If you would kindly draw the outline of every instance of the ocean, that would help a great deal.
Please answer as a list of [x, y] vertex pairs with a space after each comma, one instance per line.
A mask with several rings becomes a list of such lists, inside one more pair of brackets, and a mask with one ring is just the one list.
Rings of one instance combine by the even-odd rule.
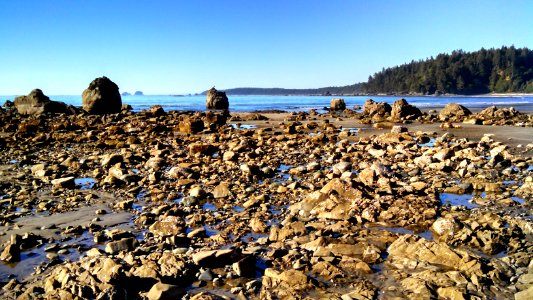
[[[370, 98], [379, 102], [386, 102], [392, 104], [396, 99], [404, 98], [411, 104], [421, 108], [440, 108], [451, 102], [458, 103], [472, 109], [481, 109], [493, 105], [504, 107], [512, 106], [521, 111], [533, 111], [533, 95], [529, 96], [445, 96], [347, 96], [339, 97], [344, 99], [348, 108], [352, 108], [357, 105], [362, 107], [366, 100]], [[322, 110], [330, 105], [330, 100], [337, 97], [333, 96], [233, 96], [229, 95], [230, 111], [241, 112], [250, 112], [260, 110], [281, 110], [291, 112], [307, 111], [311, 109]], [[205, 111], [206, 95], [179, 96], [157, 95], [144, 95], [142, 96], [122, 96], [122, 103], [131, 105], [136, 112], [147, 109], [154, 105], [161, 105], [165, 111], [177, 110], [186, 111]], [[82, 106], [81, 94], [71, 96], [49, 96], [51, 100], [61, 101], [76, 106]], [[13, 100], [16, 96], [0, 96], [0, 105], [6, 100]]]

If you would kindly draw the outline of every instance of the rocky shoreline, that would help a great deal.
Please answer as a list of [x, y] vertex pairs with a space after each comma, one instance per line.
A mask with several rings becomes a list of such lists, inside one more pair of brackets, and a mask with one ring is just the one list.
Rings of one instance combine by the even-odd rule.
[[533, 190], [533, 117], [510, 108], [487, 108], [475, 114], [453, 104], [438, 112], [422, 112], [401, 99], [392, 105], [367, 101], [362, 110], [346, 109], [338, 101], [329, 113], [239, 114], [224, 112], [166, 112], [159, 106], [136, 114], [124, 107], [120, 113], [97, 115], [80, 112], [23, 116], [13, 108], [0, 109], [0, 208], [2, 212], [0, 232], [2, 297], [24, 299], [178, 299], [388, 299], [393, 298], [530, 299], [533, 294], [533, 231], [531, 214]]

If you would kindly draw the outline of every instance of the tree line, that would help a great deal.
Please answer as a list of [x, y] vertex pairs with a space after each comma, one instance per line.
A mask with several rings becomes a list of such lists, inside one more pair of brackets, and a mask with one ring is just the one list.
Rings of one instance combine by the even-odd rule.
[[[360, 93], [362, 83], [356, 83], [356, 84], [344, 86], [336, 87], [328, 87], [309, 89], [296, 89], [274, 88], [257, 88], [249, 87], [228, 89], [224, 91], [229, 95], [263, 95], [286, 96], [309, 95], [325, 96], [336, 95], [351, 95], [355, 94]], [[205, 94], [208, 92], [206, 91], [201, 94]]]
[[384, 69], [369, 77], [367, 83], [356, 83], [352, 85], [311, 89], [253, 88], [237, 88], [225, 90], [228, 95], [351, 95], [374, 94], [421, 94], [425, 95], [456, 94], [469, 95], [491, 93], [533, 93], [533, 51], [526, 48], [504, 47], [499, 48], [483, 49], [473, 52], [466, 52], [458, 49], [450, 54], [444, 53], [424, 60], [420, 60]]
[[454, 51], [450, 54], [440, 54], [425, 60], [413, 61], [409, 63], [394, 67], [385, 69], [369, 77], [368, 82], [363, 85], [362, 90], [366, 93], [372, 94], [376, 93], [399, 94], [464, 94], [505, 93], [516, 92], [533, 93], [533, 52], [527, 48], [516, 48], [512, 46], [495, 49], [484, 49], [474, 52], [465, 52], [461, 50]]

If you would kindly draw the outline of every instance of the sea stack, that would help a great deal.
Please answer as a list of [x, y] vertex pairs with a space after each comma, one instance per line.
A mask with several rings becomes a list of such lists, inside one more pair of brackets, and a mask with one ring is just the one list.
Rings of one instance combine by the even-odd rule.
[[91, 114], [105, 114], [118, 113], [121, 111], [122, 103], [121, 97], [118, 86], [108, 78], [104, 76], [104, 77], [97, 78], [92, 81], [87, 89], [82, 93], [82, 106], [85, 111]]
[[225, 110], [229, 109], [229, 102], [225, 92], [219, 91], [217, 91], [213, 86], [207, 93], [206, 104], [206, 108], [209, 109], [221, 110]]
[[334, 99], [332, 99], [330, 103], [330, 110], [333, 111], [341, 111], [346, 109], [346, 105], [344, 99], [336, 98]]

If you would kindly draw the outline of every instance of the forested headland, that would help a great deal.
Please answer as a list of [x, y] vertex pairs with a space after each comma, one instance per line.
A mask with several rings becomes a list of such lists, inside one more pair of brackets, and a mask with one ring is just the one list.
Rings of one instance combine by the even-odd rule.
[[497, 49], [484, 49], [474, 52], [465, 52], [461, 50], [454, 51], [450, 54], [440, 54], [425, 60], [413, 61], [409, 63], [394, 67], [385, 69], [369, 77], [368, 82], [363, 85], [363, 92], [368, 93], [411, 94], [463, 94], [508, 93], [533, 93], [533, 52], [527, 48], [504, 47]]
[[356, 84], [344, 86], [336, 87], [327, 87], [311, 89], [295, 89], [273, 88], [246, 88], [248, 87], [229, 89], [224, 91], [229, 95], [277, 95], [281, 96], [290, 95], [323, 95], [327, 96], [332, 95], [351, 95], [356, 94], [361, 92], [361, 87], [362, 83], [356, 83]]
[[468, 95], [494, 93], [533, 93], [533, 51], [527, 48], [516, 48], [512, 46], [495, 49], [483, 49], [473, 52], [467, 52], [460, 50], [454, 51], [450, 54], [442, 54], [422, 60], [414, 61], [398, 66], [387, 68], [370, 76], [366, 83], [356, 83], [352, 85], [311, 89], [253, 88], [235, 88], [226, 90], [227, 95], [351, 95], [374, 94], [393, 94], [404, 95], [411, 94], [426, 95], [455, 94]]

